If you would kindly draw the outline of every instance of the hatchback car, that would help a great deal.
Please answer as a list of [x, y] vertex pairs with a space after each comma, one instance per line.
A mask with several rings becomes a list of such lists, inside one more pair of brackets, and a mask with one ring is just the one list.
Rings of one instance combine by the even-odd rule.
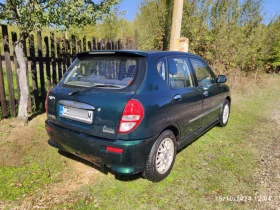
[[215, 125], [225, 126], [229, 118], [231, 98], [229, 88], [225, 83], [227, 78], [222, 75], [216, 76], [204, 60], [198, 56], [189, 53], [165, 51], [156, 52], [148, 51], [91, 51], [77, 54], [77, 58], [71, 65], [59, 83], [47, 94], [46, 107], [47, 113], [46, 130], [50, 138], [49, 144], [94, 163], [103, 168], [108, 169], [114, 174], [128, 175], [142, 173], [147, 179], [157, 182], [168, 176], [172, 168], [177, 151], [181, 149]]

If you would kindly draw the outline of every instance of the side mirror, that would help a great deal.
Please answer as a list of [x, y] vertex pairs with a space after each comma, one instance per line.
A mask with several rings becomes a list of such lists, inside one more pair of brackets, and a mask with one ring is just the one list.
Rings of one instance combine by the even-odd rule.
[[227, 77], [224, 75], [219, 75], [217, 79], [216, 80], [217, 83], [225, 83], [227, 81]]

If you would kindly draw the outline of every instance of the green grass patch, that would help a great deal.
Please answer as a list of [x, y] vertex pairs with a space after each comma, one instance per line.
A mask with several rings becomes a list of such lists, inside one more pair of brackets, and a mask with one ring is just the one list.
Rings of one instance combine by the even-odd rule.
[[[254, 181], [253, 175], [258, 165], [259, 152], [254, 145], [256, 143], [254, 135], [260, 135], [259, 131], [261, 126], [267, 123], [267, 117], [276, 101], [279, 100], [280, 93], [275, 91], [280, 85], [280, 79], [279, 77], [274, 80], [274, 85], [268, 86], [250, 96], [245, 97], [233, 98], [233, 102], [230, 119], [229, 123], [226, 128], [215, 127], [183, 150], [177, 155], [175, 164], [171, 173], [166, 179], [159, 183], [153, 183], [141, 178], [129, 181], [120, 181], [116, 179], [110, 174], [94, 185], [88, 186], [89, 191], [88, 195], [93, 196], [101, 209], [211, 209], [254, 209], [255, 202], [247, 202], [219, 201], [219, 196], [226, 197], [249, 196], [253, 197], [256, 189], [256, 184]], [[84, 198], [77, 202], [67, 207], [76, 209], [92, 209], [94, 206], [92, 202], [88, 203]], [[268, 129], [262, 133], [264, 140], [271, 131]]]

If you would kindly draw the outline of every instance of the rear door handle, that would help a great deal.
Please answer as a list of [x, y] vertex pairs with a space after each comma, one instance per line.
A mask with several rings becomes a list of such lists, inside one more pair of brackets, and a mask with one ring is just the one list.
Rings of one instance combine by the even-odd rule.
[[208, 91], [204, 91], [203, 94], [205, 97], [208, 97], [209, 93], [208, 95]]
[[175, 95], [174, 98], [174, 100], [178, 100], [182, 99], [182, 96], [180, 95]]

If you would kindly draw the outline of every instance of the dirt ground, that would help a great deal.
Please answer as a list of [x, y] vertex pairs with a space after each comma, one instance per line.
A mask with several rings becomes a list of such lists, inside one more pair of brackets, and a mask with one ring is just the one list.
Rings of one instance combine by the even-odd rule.
[[[260, 169], [256, 172], [255, 177], [258, 188], [256, 194], [258, 200], [257, 205], [257, 209], [275, 209], [280, 210], [280, 101], [276, 106], [271, 115], [270, 120], [276, 123], [277, 127], [276, 126], [273, 132], [276, 134], [270, 143], [263, 141], [262, 140], [262, 144], [258, 145], [260, 152], [261, 156]], [[272, 199], [268, 202], [265, 202], [266, 199]]]
[[[88, 163], [80, 159], [69, 154], [63, 153], [61, 154], [65, 156], [64, 165], [65, 168], [69, 168], [72, 170], [66, 170], [61, 173], [61, 181], [57, 183], [53, 183], [46, 185], [43, 189], [39, 189], [30, 195], [26, 195], [24, 200], [11, 203], [7, 203], [0, 201], [0, 209], [4, 209], [4, 207], [12, 207], [12, 209], [51, 209], [62, 204], [72, 203], [86, 196], [83, 194], [76, 194], [83, 186], [94, 182], [104, 175], [99, 171], [95, 169]], [[37, 142], [42, 148], [50, 147], [47, 143], [48, 138], [44, 129], [44, 122], [46, 118], [45, 114], [41, 114], [33, 119], [25, 126], [17, 123], [13, 120], [7, 119], [0, 121], [0, 145], [0, 154], [3, 154], [0, 160], [0, 165], [9, 166], [21, 166], [23, 153], [27, 151], [17, 149], [21, 147], [28, 149], [30, 147], [34, 147], [34, 139], [41, 139]], [[90, 200], [92, 198], [86, 198]], [[40, 129], [38, 130], [38, 125]]]

